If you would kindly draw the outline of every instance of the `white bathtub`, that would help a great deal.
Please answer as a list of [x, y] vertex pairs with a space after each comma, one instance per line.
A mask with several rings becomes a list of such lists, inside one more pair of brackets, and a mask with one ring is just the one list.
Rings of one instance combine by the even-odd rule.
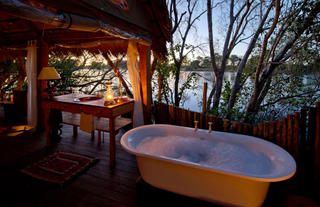
[[214, 131], [209, 134], [207, 130], [200, 130], [196, 132], [190, 128], [167, 125], [147, 125], [130, 130], [121, 137], [121, 146], [129, 153], [136, 155], [140, 173], [143, 179], [152, 186], [176, 193], [200, 199], [225, 205], [240, 206], [261, 206], [266, 197], [270, 182], [275, 182], [285, 180], [293, 176], [296, 169], [296, 165], [294, 160], [291, 155], [277, 145], [261, 139], [249, 136]]

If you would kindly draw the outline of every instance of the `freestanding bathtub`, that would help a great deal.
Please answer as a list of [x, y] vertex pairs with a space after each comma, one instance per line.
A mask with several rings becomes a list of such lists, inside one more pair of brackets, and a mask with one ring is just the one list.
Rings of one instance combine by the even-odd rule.
[[128, 152], [136, 155], [140, 173], [143, 179], [152, 186], [180, 194], [224, 205], [253, 207], [262, 205], [267, 194], [270, 182], [275, 182], [285, 180], [293, 176], [296, 170], [296, 163], [290, 154], [278, 146], [265, 140], [249, 136], [213, 131], [209, 134], [207, 130], [199, 130], [195, 133], [194, 129], [190, 128], [158, 124], [160, 125], [148, 125], [136, 128], [129, 131], [124, 134], [121, 139], [121, 146]]

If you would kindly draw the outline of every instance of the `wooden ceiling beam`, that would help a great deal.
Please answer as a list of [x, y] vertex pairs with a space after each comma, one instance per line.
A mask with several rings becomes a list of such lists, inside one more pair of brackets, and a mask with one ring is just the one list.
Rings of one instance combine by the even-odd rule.
[[49, 30], [45, 31], [45, 35], [48, 40], [55, 40], [59, 39], [68, 40], [80, 40], [85, 39], [83, 40], [92, 39], [115, 39], [115, 37], [106, 35], [105, 33], [97, 32], [98, 33], [82, 32], [67, 30], [52, 30], [48, 31]]

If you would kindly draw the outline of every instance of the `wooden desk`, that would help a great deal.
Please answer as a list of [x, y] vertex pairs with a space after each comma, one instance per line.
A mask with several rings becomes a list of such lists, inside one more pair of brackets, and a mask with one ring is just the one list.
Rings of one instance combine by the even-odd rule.
[[[104, 106], [104, 100], [102, 99], [87, 101], [74, 101], [74, 94], [67, 94], [69, 95], [56, 96], [52, 98], [42, 101], [42, 107], [44, 111], [44, 115], [45, 127], [47, 146], [50, 146], [51, 142], [50, 136], [49, 134], [51, 126], [49, 124], [49, 120], [50, 110], [53, 109], [74, 113], [82, 113], [91, 114], [97, 117], [102, 117], [109, 118], [109, 124], [110, 150], [110, 159], [109, 161], [111, 166], [114, 166], [115, 162], [115, 152], [116, 148], [115, 143], [115, 119], [117, 116], [131, 112], [133, 112], [134, 105], [134, 101], [132, 100], [118, 104], [114, 105]], [[77, 95], [77, 97], [85, 97], [90, 95]]]

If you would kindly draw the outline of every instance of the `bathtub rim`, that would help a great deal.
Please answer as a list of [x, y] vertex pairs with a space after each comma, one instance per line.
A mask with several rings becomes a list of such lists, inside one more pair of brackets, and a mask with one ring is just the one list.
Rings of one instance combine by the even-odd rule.
[[[167, 127], [175, 127], [187, 129], [194, 130], [193, 128], [166, 124], [148, 124], [150, 125], [145, 125], [137, 127], [128, 131], [124, 134], [122, 136], [120, 140], [120, 144], [123, 149], [129, 153], [138, 156], [169, 162], [186, 166], [203, 170], [210, 171], [216, 173], [226, 174], [231, 176], [235, 176], [240, 178], [263, 182], [277, 182], [289, 179], [296, 173], [296, 163], [294, 158], [285, 150], [281, 147], [273, 143], [254, 136], [244, 135], [242, 136], [246, 136], [254, 138], [261, 142], [274, 145], [275, 146], [283, 151], [288, 154], [289, 158], [290, 156], [294, 163], [294, 170], [289, 174], [285, 176], [279, 177], [273, 178], [275, 177], [263, 177], [263, 175], [260, 177], [253, 176], [242, 174], [238, 174], [238, 173], [214, 167], [215, 166], [209, 167], [203, 166], [199, 164], [194, 163], [176, 159], [164, 156], [158, 155], [154, 155], [146, 153], [138, 152], [132, 149], [128, 144], [128, 138], [130, 134], [140, 129], [154, 126]], [[227, 133], [237, 135], [242, 135], [228, 132], [212, 131], [215, 133]], [[198, 129], [199, 132], [208, 132], [208, 130]]]

